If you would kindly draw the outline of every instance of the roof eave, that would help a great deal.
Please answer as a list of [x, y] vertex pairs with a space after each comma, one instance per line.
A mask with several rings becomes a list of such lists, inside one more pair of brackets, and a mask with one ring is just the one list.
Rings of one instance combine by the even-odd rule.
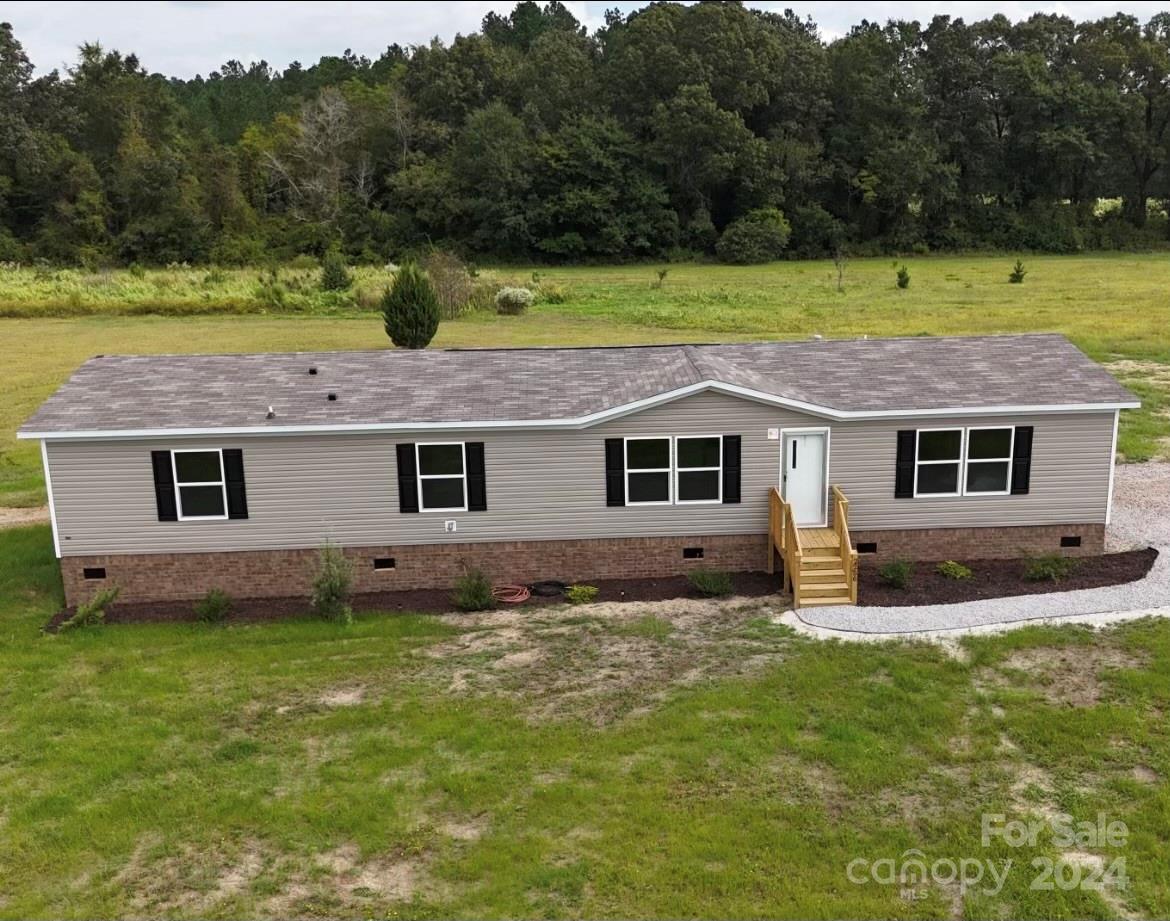
[[1010, 415], [1116, 411], [1141, 407], [1139, 400], [1073, 404], [1016, 405], [848, 411], [779, 396], [717, 380], [706, 380], [629, 403], [574, 418], [522, 420], [463, 420], [448, 422], [384, 423], [353, 423], [298, 425], [230, 426], [138, 429], [42, 431], [23, 428], [16, 433], [19, 440], [99, 440], [166, 437], [231, 436], [435, 431], [469, 429], [528, 430], [557, 429], [583, 429], [705, 391], [715, 391], [836, 421], [859, 421], [890, 418], [925, 418], [947, 416]]

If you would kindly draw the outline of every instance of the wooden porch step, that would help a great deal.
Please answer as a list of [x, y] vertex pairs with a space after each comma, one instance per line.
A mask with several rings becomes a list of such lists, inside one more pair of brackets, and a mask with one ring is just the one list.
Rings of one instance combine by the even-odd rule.
[[831, 556], [811, 557], [803, 557], [801, 562], [800, 569], [802, 574], [812, 572], [844, 568], [842, 558], [838, 555]]
[[799, 588], [800, 599], [803, 601], [806, 596], [822, 596], [826, 594], [844, 593], [847, 595], [849, 591], [849, 585], [844, 580], [837, 582], [811, 583], [806, 583], [802, 582]]
[[837, 568], [823, 569], [814, 569], [810, 570], [802, 569], [800, 575], [801, 584], [822, 584], [826, 582], [843, 582], [846, 578], [846, 574], [843, 568], [839, 564]]
[[840, 605], [851, 605], [852, 601], [847, 593], [839, 596], [823, 597], [813, 597], [803, 598], [799, 601], [801, 607]]

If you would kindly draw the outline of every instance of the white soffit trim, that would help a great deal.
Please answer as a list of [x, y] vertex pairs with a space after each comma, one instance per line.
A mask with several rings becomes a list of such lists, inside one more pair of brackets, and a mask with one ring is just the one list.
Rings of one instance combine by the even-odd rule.
[[715, 380], [707, 380], [626, 404], [574, 418], [523, 420], [473, 420], [446, 422], [388, 423], [355, 423], [308, 425], [233, 426], [59, 431], [18, 431], [17, 439], [82, 440], [136, 438], [255, 435], [329, 434], [375, 432], [396, 432], [503, 429], [522, 430], [586, 428], [698, 393], [710, 390], [838, 421], [857, 421], [879, 419], [1087, 412], [1139, 408], [1140, 402], [1071, 404], [1011, 405], [911, 410], [845, 411], [763, 392]]

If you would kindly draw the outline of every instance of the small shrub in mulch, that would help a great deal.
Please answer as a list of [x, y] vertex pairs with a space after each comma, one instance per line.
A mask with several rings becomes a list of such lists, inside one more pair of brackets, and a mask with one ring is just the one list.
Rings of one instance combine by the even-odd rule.
[[972, 570], [968, 567], [962, 564], [952, 560], [947, 560], [939, 563], [935, 568], [936, 572], [948, 579], [961, 580], [966, 580], [972, 578]]
[[482, 571], [476, 568], [470, 568], [457, 580], [454, 592], [450, 597], [451, 602], [458, 610], [469, 612], [489, 610], [495, 606], [496, 600], [493, 594], [491, 582]]
[[703, 569], [696, 569], [688, 574], [688, 579], [692, 587], [701, 594], [708, 597], [719, 597], [731, 595], [733, 591], [732, 576], [728, 573], [722, 571]]
[[565, 591], [565, 598], [571, 604], [583, 604], [595, 601], [600, 591], [598, 587], [592, 585], [582, 584], [575, 584], [567, 587]]
[[891, 588], [901, 590], [906, 588], [910, 582], [914, 569], [913, 564], [904, 560], [894, 560], [880, 566], [878, 570], [878, 576], [882, 583]]
[[1149, 548], [1100, 556], [1075, 558], [1075, 571], [1061, 577], [1061, 581], [1033, 581], [1025, 578], [1025, 569], [1033, 560], [1023, 559], [967, 561], [964, 565], [972, 572], [968, 579], [951, 578], [939, 572], [936, 564], [922, 563], [913, 581], [904, 589], [893, 588], [882, 580], [877, 565], [862, 563], [859, 580], [859, 604], [873, 606], [897, 606], [953, 603], [984, 599], [1103, 587], [1137, 581], [1145, 576], [1157, 557], [1157, 550]]
[[1049, 554], [1026, 559], [1023, 570], [1023, 578], [1029, 581], [1038, 582], [1048, 581], [1054, 583], [1058, 583], [1064, 580], [1076, 570], [1078, 561], [1074, 558], [1064, 557], [1057, 554]]

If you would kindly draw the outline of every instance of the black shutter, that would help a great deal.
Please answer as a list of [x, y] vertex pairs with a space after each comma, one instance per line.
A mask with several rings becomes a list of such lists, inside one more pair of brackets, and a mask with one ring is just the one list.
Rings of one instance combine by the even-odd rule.
[[1030, 426], [1019, 426], [1015, 428], [1011, 484], [1011, 495], [1028, 494], [1030, 485], [1030, 474], [1034, 428]]
[[899, 430], [897, 434], [897, 451], [894, 498], [913, 498], [917, 439], [916, 430]]
[[467, 495], [469, 511], [487, 511], [486, 494], [486, 483], [484, 453], [484, 442], [468, 442], [465, 446], [465, 458], [467, 466]]
[[419, 513], [417, 481], [417, 471], [415, 447], [414, 443], [401, 443], [396, 445], [398, 485], [400, 504], [400, 513]]
[[151, 451], [158, 520], [163, 521], [177, 521], [178, 517], [174, 485], [173, 470], [171, 464], [171, 452], [167, 450]]
[[722, 438], [723, 481], [722, 488], [722, 503], [727, 504], [737, 504], [741, 502], [741, 435], [727, 435]]
[[620, 438], [605, 439], [606, 506], [625, 506], [625, 487], [624, 440]]
[[227, 497], [228, 519], [247, 519], [248, 515], [243, 462], [241, 449], [224, 449], [222, 453]]

